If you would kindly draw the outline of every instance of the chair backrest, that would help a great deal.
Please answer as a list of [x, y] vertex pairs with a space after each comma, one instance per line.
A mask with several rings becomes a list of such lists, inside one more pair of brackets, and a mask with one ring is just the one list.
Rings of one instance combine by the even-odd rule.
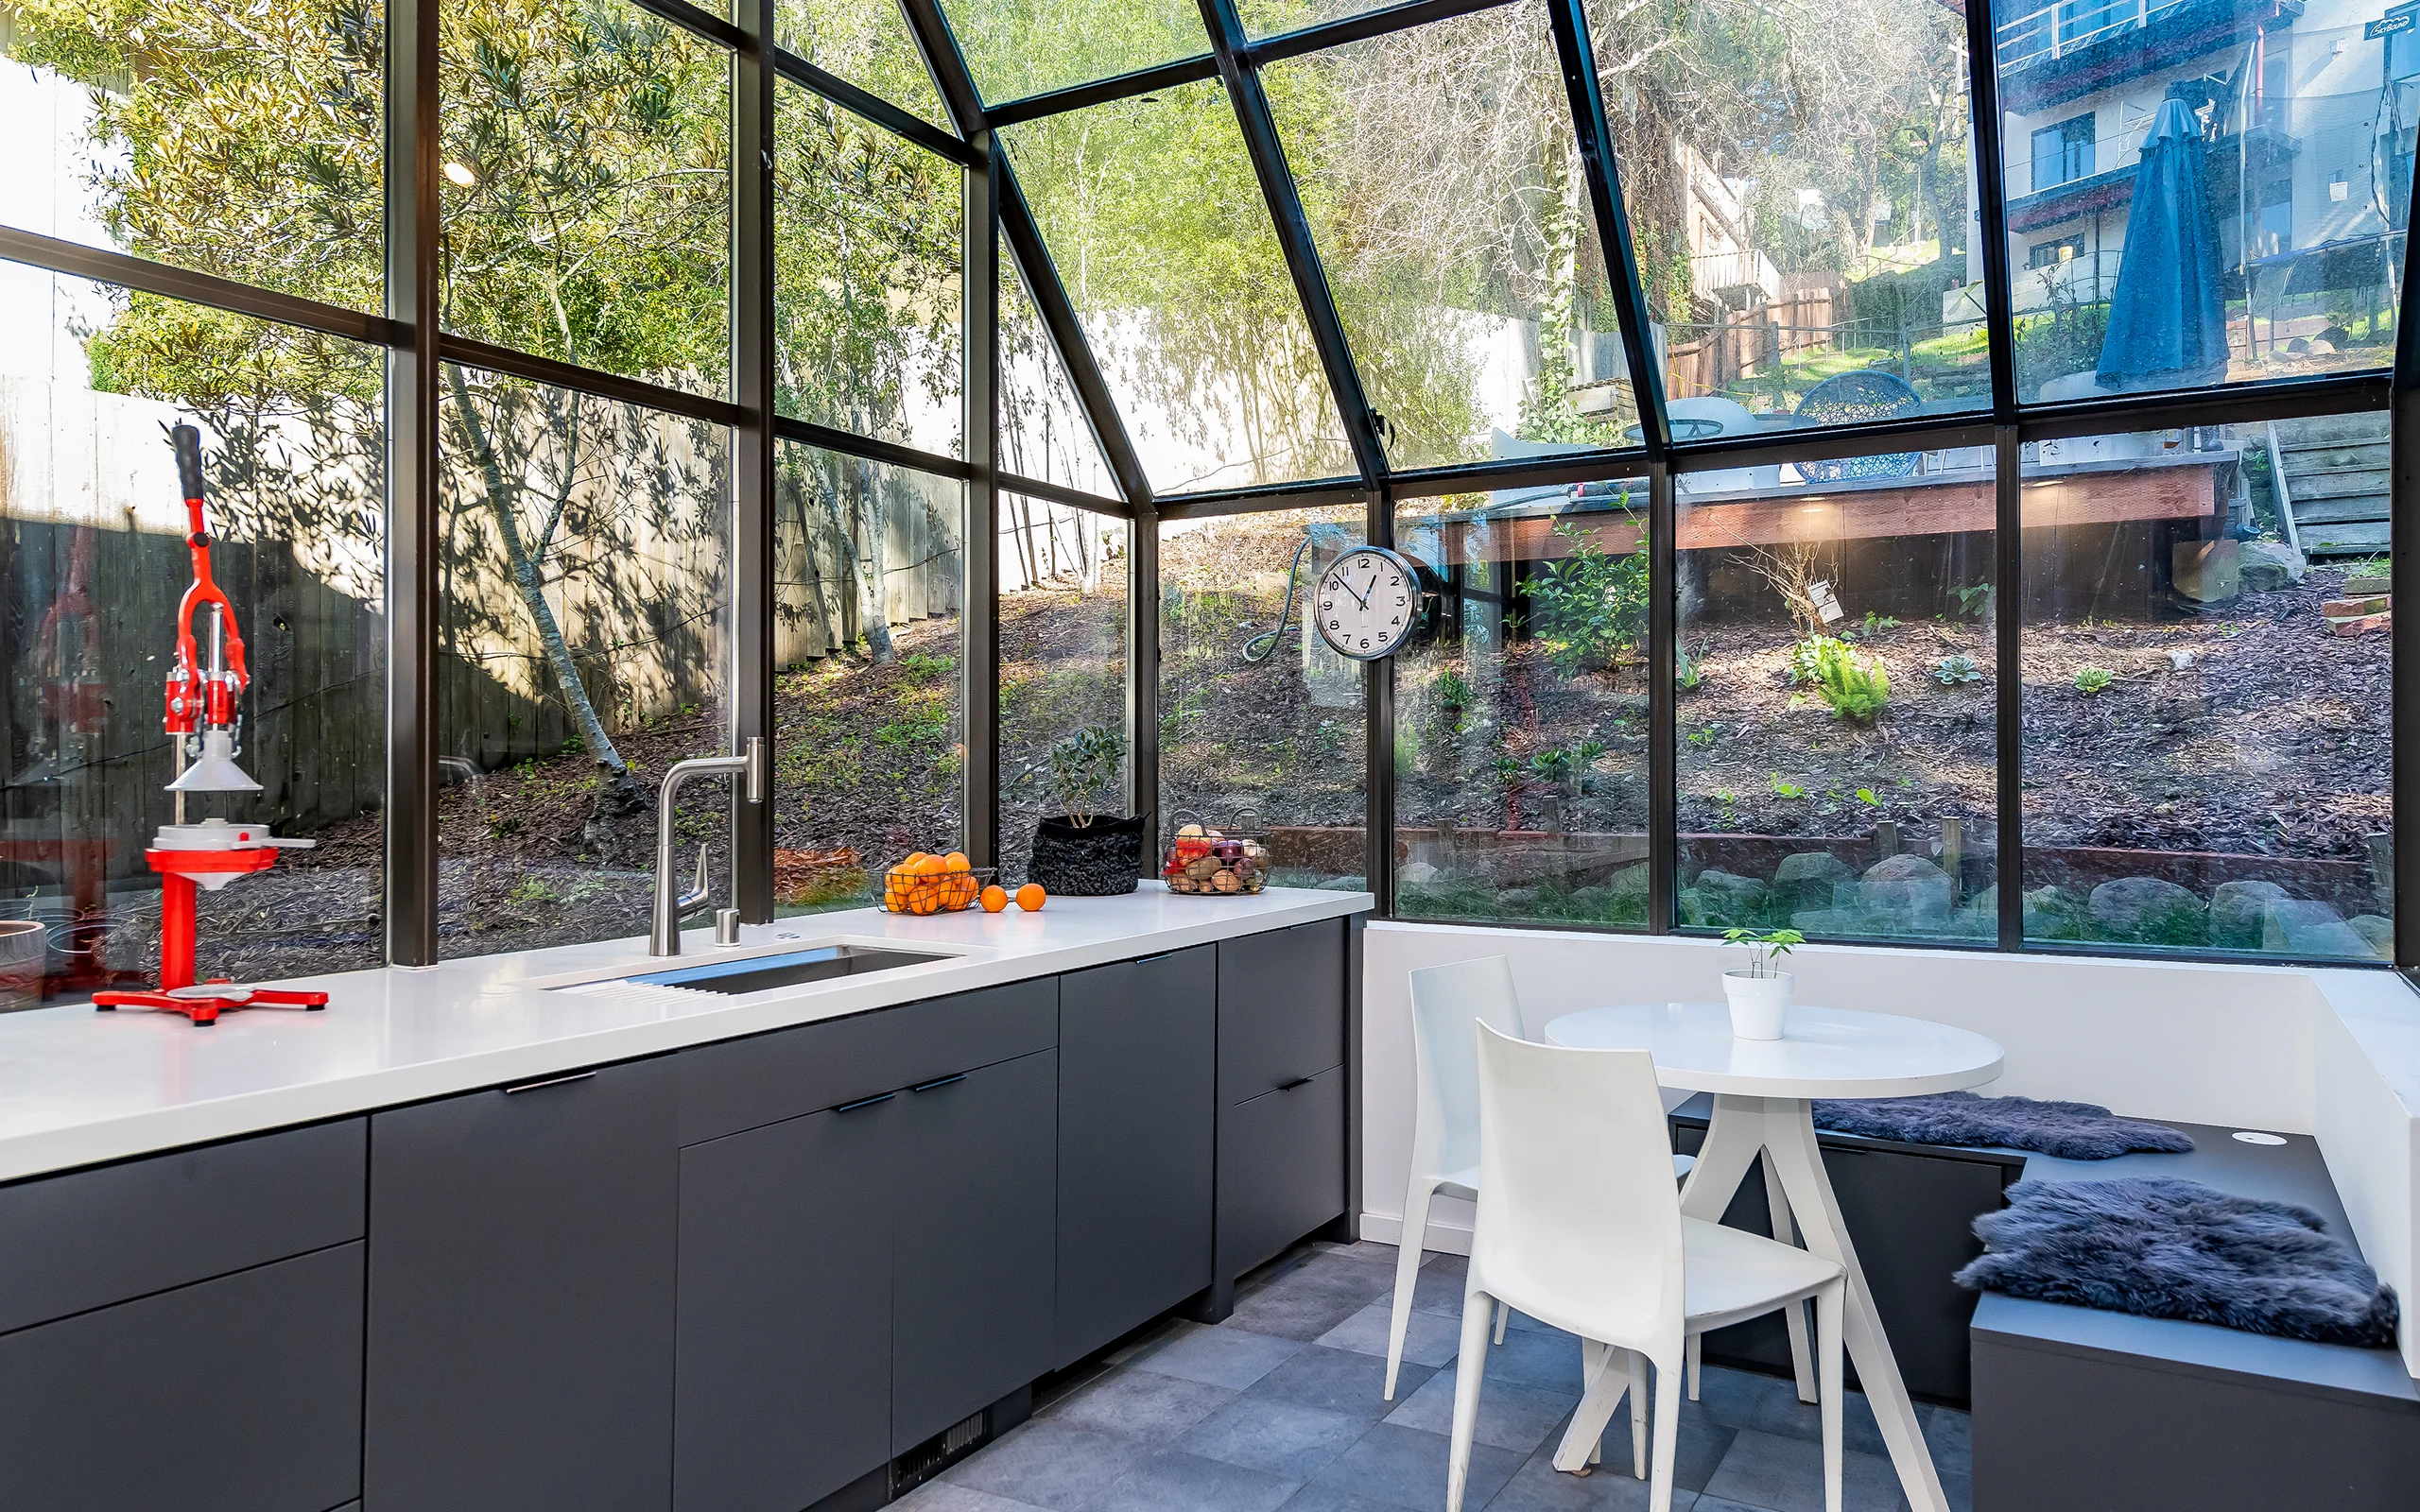
[[1524, 1041], [1481, 1025], [1476, 1032], [1480, 1089], [1481, 1179], [1471, 1264], [1475, 1283], [1495, 1286], [1525, 1312], [1528, 1298], [1583, 1298], [1599, 1317], [1610, 1313], [1627, 1321], [1632, 1344], [1666, 1332], [1677, 1347], [1684, 1303], [1681, 1216], [1666, 1119], [1651, 1056], [1646, 1051], [1573, 1049]]
[[1478, 1162], [1478, 1095], [1476, 1024], [1484, 1022], [1515, 1039], [1522, 1035], [1517, 999], [1507, 957], [1496, 955], [1411, 971], [1409, 974], [1416, 1061], [1414, 1174], [1431, 1176], [1466, 1170]]

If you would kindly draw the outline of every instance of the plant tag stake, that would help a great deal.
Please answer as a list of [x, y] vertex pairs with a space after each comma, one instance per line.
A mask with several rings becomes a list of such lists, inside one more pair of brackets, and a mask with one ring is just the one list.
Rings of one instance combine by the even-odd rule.
[[1827, 624], [1836, 622], [1843, 617], [1843, 611], [1839, 605], [1830, 584], [1826, 580], [1808, 583], [1807, 593], [1823, 623]]

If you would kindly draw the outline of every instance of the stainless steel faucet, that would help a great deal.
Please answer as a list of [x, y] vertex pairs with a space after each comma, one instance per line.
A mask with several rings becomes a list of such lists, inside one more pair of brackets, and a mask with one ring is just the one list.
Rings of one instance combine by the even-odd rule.
[[676, 896], [673, 826], [676, 799], [680, 787], [691, 777], [726, 773], [743, 773], [745, 799], [751, 804], [763, 803], [769, 781], [768, 745], [762, 736], [751, 736], [746, 742], [744, 755], [688, 759], [675, 764], [663, 776], [658, 797], [658, 829], [649, 951], [651, 956], [674, 956], [681, 953], [680, 920], [706, 904], [711, 891], [707, 877], [708, 845], [700, 845], [691, 889]]

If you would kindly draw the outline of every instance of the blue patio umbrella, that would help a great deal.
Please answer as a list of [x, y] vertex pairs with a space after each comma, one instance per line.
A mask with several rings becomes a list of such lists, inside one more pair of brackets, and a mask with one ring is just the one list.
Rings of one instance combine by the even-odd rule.
[[2169, 387], [2212, 381], [2222, 374], [2228, 354], [2219, 242], [2204, 187], [2199, 125], [2184, 101], [2170, 97], [2163, 102], [2141, 148], [2120, 267], [2097, 369], [2097, 379], [2103, 387]]

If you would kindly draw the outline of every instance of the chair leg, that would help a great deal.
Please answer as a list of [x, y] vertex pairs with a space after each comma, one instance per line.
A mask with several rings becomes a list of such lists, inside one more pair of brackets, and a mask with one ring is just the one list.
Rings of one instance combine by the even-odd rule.
[[1501, 1346], [1505, 1339], [1511, 1310], [1508, 1304], [1498, 1303], [1496, 1311], [1494, 1329], [1493, 1343], [1496, 1346]]
[[1627, 1368], [1616, 1370], [1609, 1349], [1604, 1366], [1589, 1377], [1584, 1395], [1553, 1457], [1553, 1468], [1567, 1474], [1586, 1474], [1594, 1461], [1602, 1433], [1631, 1384], [1631, 1373]]
[[[1582, 1339], [1582, 1363], [1583, 1397], [1601, 1371], [1613, 1367], [1614, 1348]], [[1590, 1471], [1602, 1461], [1602, 1436], [1590, 1444], [1587, 1463]]]
[[[1656, 1400], [1653, 1411], [1653, 1452], [1650, 1504], [1650, 1512], [1671, 1512], [1677, 1455], [1677, 1433], [1683, 1371], [1659, 1364], [1656, 1373]], [[1836, 1506], [1826, 1512], [1840, 1512]]]
[[1648, 1473], [1648, 1417], [1646, 1397], [1648, 1384], [1646, 1357], [1636, 1350], [1628, 1351], [1628, 1367], [1631, 1383], [1630, 1395], [1632, 1435], [1632, 1454], [1634, 1477], [1645, 1480]]
[[1691, 1332], [1686, 1339], [1686, 1398], [1693, 1402], [1701, 1400], [1702, 1375], [1702, 1333]]
[[1817, 1347], [1824, 1482], [1825, 1512], [1842, 1512], [1843, 1323], [1845, 1282], [1837, 1280], [1816, 1296]]
[[1383, 1399], [1393, 1400], [1420, 1267], [1424, 1254], [1426, 1219], [1434, 1190], [1430, 1183], [1415, 1178], [1407, 1191], [1391, 1315], [1390, 1339]]
[[1478, 1290], [1466, 1292], [1462, 1316], [1450, 1442], [1446, 1512], [1461, 1512], [1465, 1488], [1487, 1351], [1487, 1331], [1495, 1300]]

